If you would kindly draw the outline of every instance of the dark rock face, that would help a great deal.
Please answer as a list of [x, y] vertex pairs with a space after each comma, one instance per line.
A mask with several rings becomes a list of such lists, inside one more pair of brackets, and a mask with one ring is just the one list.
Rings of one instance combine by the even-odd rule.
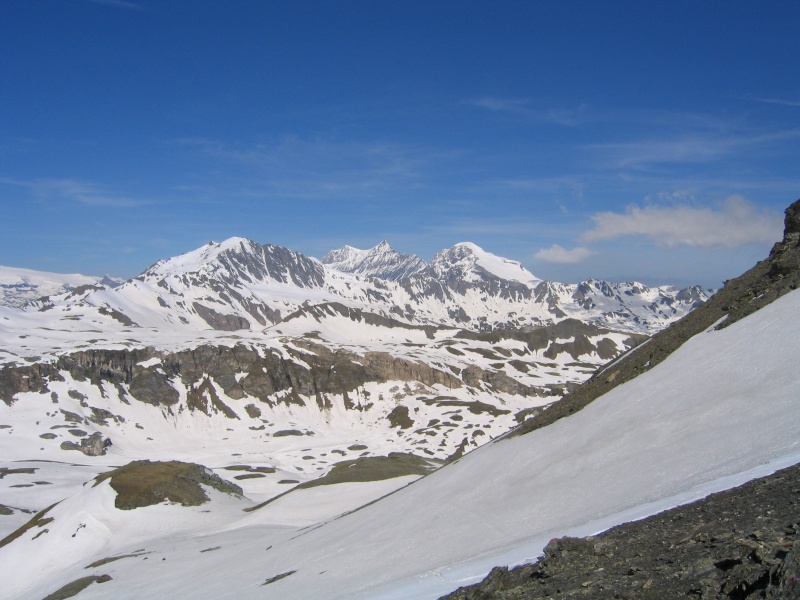
[[205, 320], [214, 330], [233, 331], [250, 328], [250, 323], [244, 318], [233, 315], [228, 315], [222, 314], [195, 301], [192, 306], [199, 316]]
[[442, 598], [449, 600], [506, 600], [550, 598], [618, 598], [659, 600], [668, 598], [735, 599], [768, 598], [786, 600], [800, 598], [800, 466], [795, 466], [729, 491], [719, 493], [697, 502], [665, 512], [644, 520], [619, 526], [597, 536], [580, 539], [567, 537], [551, 540], [538, 562], [513, 568], [496, 567], [481, 583], [460, 589]]
[[[201, 346], [191, 350], [161, 354], [150, 348], [126, 351], [110, 350], [93, 350], [60, 357], [56, 364], [0, 368], [0, 397], [9, 405], [15, 401], [16, 394], [28, 391], [46, 392], [49, 381], [62, 381], [59, 371], [68, 371], [77, 381], [89, 380], [102, 390], [101, 383], [125, 384], [128, 390], [124, 396], [155, 406], [172, 407], [178, 402], [179, 393], [174, 384], [175, 380], [194, 390], [189, 395], [189, 408], [207, 413], [220, 412], [231, 418], [237, 417], [217, 396], [209, 382], [212, 378], [230, 398], [239, 399], [251, 396], [273, 406], [277, 402], [303, 403], [298, 394], [315, 397], [321, 409], [330, 405], [324, 395], [351, 392], [369, 382], [382, 382], [390, 380], [419, 381], [427, 385], [440, 384], [452, 389], [463, 386], [462, 380], [450, 373], [416, 362], [380, 352], [371, 352], [361, 355], [339, 350], [335, 351], [307, 340], [295, 340], [295, 348], [288, 349], [302, 364], [273, 352], [262, 355], [255, 349], [240, 345], [233, 347]], [[526, 387], [503, 375], [480, 371], [479, 378], [506, 389]], [[154, 357], [160, 358], [160, 364], [147, 367], [140, 364]]]
[[91, 435], [82, 439], [80, 443], [76, 443], [67, 441], [63, 442], [60, 447], [64, 450], [77, 450], [88, 456], [100, 456], [106, 454], [107, 450], [112, 444], [111, 440], [103, 437], [100, 432], [96, 432]]

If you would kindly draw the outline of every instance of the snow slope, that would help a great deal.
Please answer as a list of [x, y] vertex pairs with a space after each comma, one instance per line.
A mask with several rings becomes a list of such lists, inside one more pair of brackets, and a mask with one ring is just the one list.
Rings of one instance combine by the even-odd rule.
[[[112, 542], [100, 549], [77, 536], [58, 534], [59, 553], [45, 554], [36, 549], [48, 539], [30, 532], [0, 550], [0, 575], [5, 580], [22, 558], [32, 574], [48, 560], [49, 576], [14, 582], [0, 597], [40, 598], [85, 574], [110, 574], [113, 580], [86, 588], [80, 598], [204, 597], [235, 598], [431, 598], [484, 576], [488, 567], [499, 562], [520, 562], [537, 555], [550, 538], [578, 531], [588, 533], [732, 486], [784, 465], [800, 462], [800, 378], [796, 358], [800, 349], [800, 292], [794, 291], [730, 327], [700, 333], [650, 371], [608, 393], [574, 415], [526, 435], [488, 444], [454, 463], [362, 509], [308, 529], [253, 522], [237, 514], [222, 500], [211, 507], [214, 527], [182, 532], [165, 530], [145, 542], [125, 542], [131, 524], [115, 529], [113, 517], [105, 520]], [[131, 553], [143, 547], [154, 559], [129, 558], [86, 570], [86, 564], [113, 553]], [[82, 502], [109, 502], [99, 487]], [[146, 521], [146, 514], [133, 511], [126, 519]]]

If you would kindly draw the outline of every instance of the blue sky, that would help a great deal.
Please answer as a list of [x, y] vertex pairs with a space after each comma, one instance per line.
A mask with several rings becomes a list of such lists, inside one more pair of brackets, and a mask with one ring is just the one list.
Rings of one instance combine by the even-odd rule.
[[286, 246], [316, 257], [345, 244], [368, 249], [386, 238], [396, 250], [431, 258], [435, 252], [464, 240], [521, 262], [540, 278], [569, 282], [589, 278], [716, 286], [762, 259], [782, 232], [782, 209], [800, 196], [800, 1], [627, 2], [401, 1], [3, 0], [0, 13], [0, 264], [52, 271], [133, 276], [157, 260], [235, 235]]

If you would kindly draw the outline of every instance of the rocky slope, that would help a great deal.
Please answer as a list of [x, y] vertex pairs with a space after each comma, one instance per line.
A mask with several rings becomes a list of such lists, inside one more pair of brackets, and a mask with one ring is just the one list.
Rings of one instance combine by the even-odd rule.
[[440, 600], [529, 600], [550, 598], [629, 599], [699, 598], [709, 600], [739, 600], [761, 598], [792, 600], [800, 597], [800, 466], [794, 466], [772, 475], [643, 520], [619, 526], [596, 536], [584, 538], [557, 538], [548, 544], [538, 562], [512, 568], [496, 567], [482, 582], [442, 596]]

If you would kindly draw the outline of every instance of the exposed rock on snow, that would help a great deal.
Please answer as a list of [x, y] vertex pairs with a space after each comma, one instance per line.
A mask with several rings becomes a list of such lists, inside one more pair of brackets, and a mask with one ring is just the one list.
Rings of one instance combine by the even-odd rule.
[[68, 441], [62, 442], [60, 447], [64, 450], [77, 450], [88, 456], [100, 456], [106, 454], [107, 450], [112, 443], [110, 439], [106, 438], [98, 431], [81, 440], [79, 444]]
[[112, 580], [111, 576], [107, 574], [101, 575], [93, 575], [80, 578], [64, 586], [55, 592], [47, 596], [42, 600], [63, 600], [75, 596], [87, 588], [94, 583], [104, 583]]
[[124, 466], [102, 474], [95, 478], [95, 486], [107, 480], [116, 493], [115, 507], [122, 510], [130, 510], [168, 501], [186, 506], [196, 506], [204, 503], [209, 499], [202, 486], [207, 486], [227, 494], [242, 495], [242, 488], [221, 478], [202, 465], [177, 461], [157, 462], [144, 460], [132, 462]]
[[584, 538], [563, 537], [550, 541], [539, 561], [512, 568], [497, 567], [481, 582], [442, 596], [440, 600], [513, 600], [555, 598], [623, 598], [647, 600], [690, 597], [718, 600], [768, 598], [779, 600], [793, 600], [800, 597], [800, 499], [798, 495], [799, 465], [735, 488], [643, 520], [619, 526], [596, 536]]

